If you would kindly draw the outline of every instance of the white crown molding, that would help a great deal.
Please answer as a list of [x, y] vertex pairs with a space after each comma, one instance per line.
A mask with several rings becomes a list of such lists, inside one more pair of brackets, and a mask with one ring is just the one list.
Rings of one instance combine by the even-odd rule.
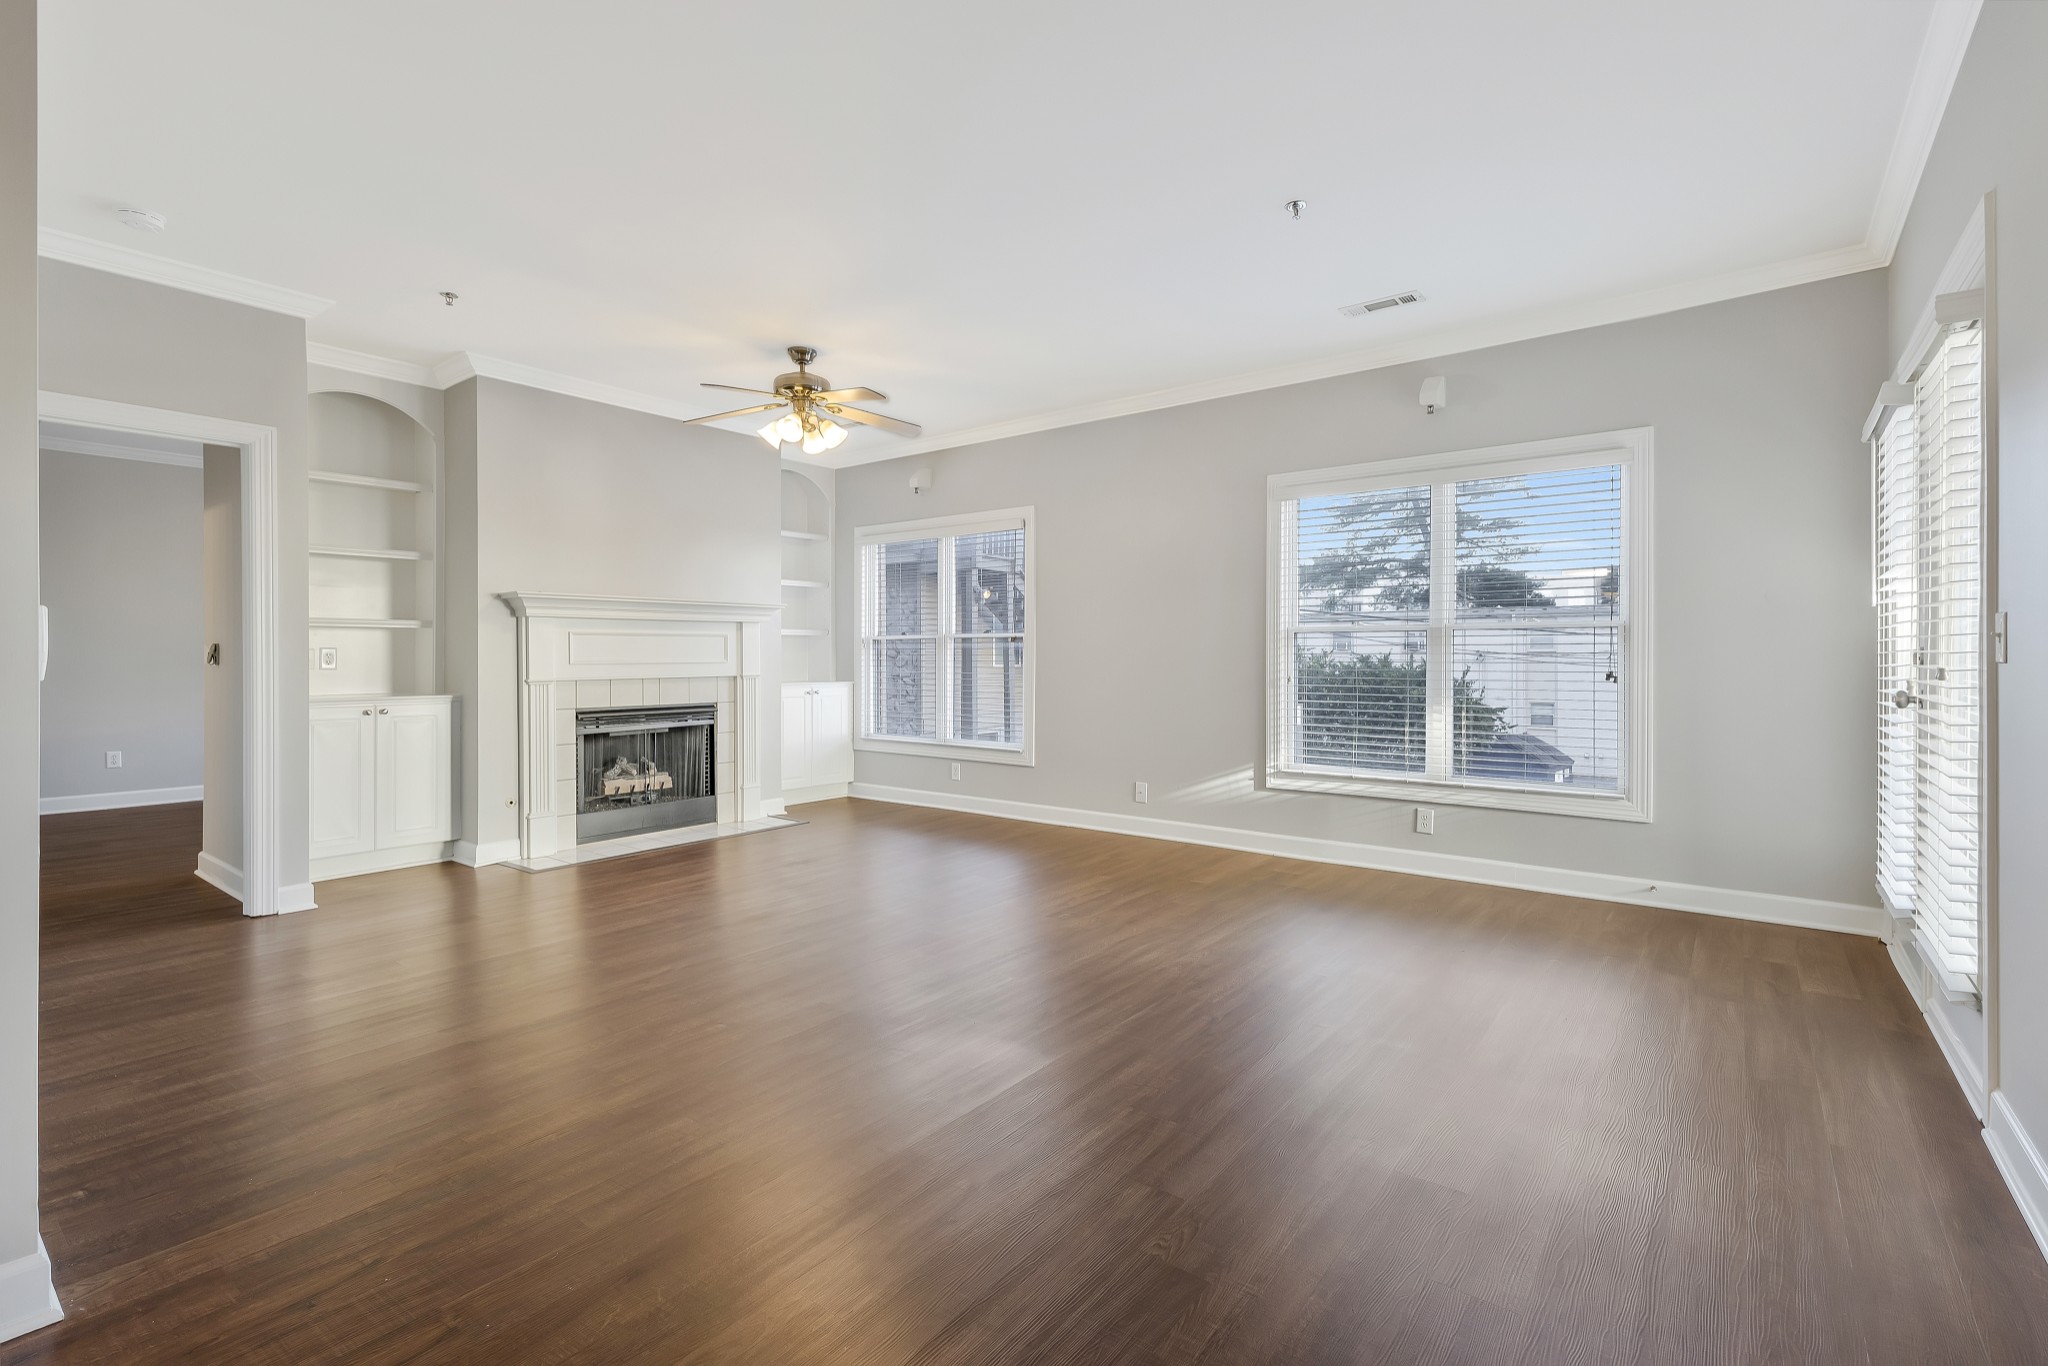
[[1890, 917], [1880, 908], [1778, 894], [1638, 878], [1411, 849], [1310, 837], [865, 783], [857, 781], [850, 786], [851, 797], [1263, 854], [1293, 859], [1514, 888], [1541, 893], [1683, 911], [1882, 938]]
[[625, 409], [681, 420], [703, 416], [700, 403], [664, 398], [475, 352], [463, 352], [450, 356], [435, 367], [436, 378], [452, 384], [473, 376], [494, 379]]
[[1344, 353], [1284, 367], [1248, 372], [907, 442], [885, 451], [851, 453], [835, 465], [844, 467], [945, 450], [1059, 428], [1427, 360], [1614, 323], [1630, 321], [1873, 269], [1885, 264], [1860, 244], [1779, 263], [1740, 270], [1712, 278], [1609, 298], [1536, 309], [1398, 340], [1367, 350]]
[[1982, 0], [1935, 0], [1866, 233], [1866, 243], [1885, 266], [1890, 263], [1914, 199], [1982, 5]]
[[360, 375], [437, 389], [447, 387], [437, 383], [435, 368], [310, 341], [307, 346], [307, 362], [309, 366], [320, 366]]
[[195, 444], [192, 450], [148, 449], [136, 446], [80, 439], [67, 436], [41, 436], [38, 443], [40, 450], [119, 459], [195, 469], [203, 468], [203, 451]]
[[38, 252], [40, 256], [305, 319], [331, 308], [332, 301], [315, 295], [163, 257], [107, 241], [45, 227], [38, 230]]

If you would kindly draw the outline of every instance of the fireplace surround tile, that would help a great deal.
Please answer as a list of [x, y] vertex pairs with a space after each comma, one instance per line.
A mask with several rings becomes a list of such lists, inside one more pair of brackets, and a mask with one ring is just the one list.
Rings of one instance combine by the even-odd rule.
[[610, 707], [635, 707], [644, 705], [644, 691], [642, 679], [616, 679], [610, 681]]
[[580, 709], [611, 707], [611, 681], [607, 679], [594, 680], [582, 680], [575, 683], [574, 688], [575, 706]]

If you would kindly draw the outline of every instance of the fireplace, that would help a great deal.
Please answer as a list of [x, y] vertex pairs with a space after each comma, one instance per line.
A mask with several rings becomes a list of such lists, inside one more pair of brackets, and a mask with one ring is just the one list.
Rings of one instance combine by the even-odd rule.
[[715, 821], [717, 817], [716, 774], [716, 705], [578, 710], [575, 716], [578, 768], [575, 824], [577, 843]]

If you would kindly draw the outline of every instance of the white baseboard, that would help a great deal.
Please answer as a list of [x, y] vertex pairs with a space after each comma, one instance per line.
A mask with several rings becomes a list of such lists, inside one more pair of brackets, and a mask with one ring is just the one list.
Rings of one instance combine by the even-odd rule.
[[1985, 1121], [1987, 1088], [1984, 1073], [1966, 1042], [1955, 1029], [1952, 1012], [1958, 1008], [1948, 1002], [1937, 977], [1922, 959], [1916, 944], [1910, 934], [1898, 934], [1889, 939], [1888, 950], [1897, 972], [1921, 1012], [1967, 1100], [1980, 1122]]
[[203, 801], [203, 784], [166, 788], [83, 794], [40, 798], [40, 812], [45, 815], [196, 802]]
[[2021, 1124], [2002, 1091], [1992, 1093], [1985, 1139], [1993, 1157], [2044, 1256], [2048, 1258], [2048, 1166], [2039, 1147]]
[[63, 1318], [63, 1310], [55, 1292], [47, 1251], [39, 1238], [34, 1252], [0, 1265], [0, 1342], [4, 1342], [57, 1322]]
[[521, 855], [520, 842], [516, 839], [487, 842], [456, 841], [453, 846], [452, 855], [453, 861], [472, 867], [481, 867], [519, 859]]
[[226, 863], [215, 856], [203, 851], [198, 855], [195, 872], [197, 876], [239, 902], [244, 900], [242, 870]]
[[451, 861], [456, 847], [453, 842], [436, 842], [390, 849], [373, 850], [312, 860], [310, 870], [312, 881], [316, 883], [332, 879]]
[[856, 797], [1349, 866], [1500, 886], [1587, 899], [1610, 901], [1882, 938], [1890, 916], [1876, 907], [1750, 891], [1671, 882], [1242, 829], [877, 785], [855, 782], [848, 793]]
[[844, 798], [849, 795], [849, 784], [825, 784], [786, 790], [784, 794], [785, 807], [818, 801]]
[[[197, 857], [195, 875], [246, 906], [243, 871], [203, 851]], [[277, 914], [316, 909], [312, 883], [306, 883], [280, 885], [276, 900]]]

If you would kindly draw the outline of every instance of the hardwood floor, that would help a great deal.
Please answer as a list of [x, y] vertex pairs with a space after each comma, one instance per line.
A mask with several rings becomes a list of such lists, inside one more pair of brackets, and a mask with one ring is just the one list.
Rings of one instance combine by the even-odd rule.
[[323, 884], [319, 911], [254, 923], [191, 874], [196, 807], [46, 818], [43, 1037], [44, 1226], [68, 1320], [0, 1349], [0, 1362], [1317, 1363], [2039, 1363], [2048, 1359], [2048, 1275], [1940, 1055], [1875, 941], [866, 803], [801, 807], [807, 826], [541, 874], [441, 866]]

